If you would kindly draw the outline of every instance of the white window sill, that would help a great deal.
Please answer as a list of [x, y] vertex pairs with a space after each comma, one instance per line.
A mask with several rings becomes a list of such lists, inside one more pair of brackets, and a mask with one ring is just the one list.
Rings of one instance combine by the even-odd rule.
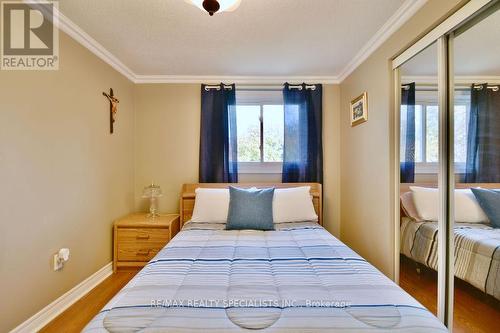
[[[437, 163], [416, 163], [415, 166], [415, 173], [418, 174], [438, 174], [439, 172], [439, 164]], [[465, 173], [465, 163], [456, 163], [455, 166], [455, 173]]]
[[245, 174], [282, 174], [282, 162], [238, 162], [238, 173]]

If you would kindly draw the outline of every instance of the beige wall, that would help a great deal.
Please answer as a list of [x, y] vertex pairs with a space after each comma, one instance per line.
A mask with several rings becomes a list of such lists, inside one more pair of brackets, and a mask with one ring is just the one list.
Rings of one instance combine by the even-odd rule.
[[[341, 239], [391, 278], [394, 272], [394, 243], [393, 220], [391, 201], [391, 144], [391, 125], [392, 90], [391, 83], [392, 75], [390, 59], [403, 49], [456, 6], [460, 0], [430, 0], [424, 7], [350, 75], [341, 83], [341, 208]], [[349, 121], [349, 101], [363, 92], [368, 91], [369, 121], [351, 129]]]
[[177, 85], [171, 84], [147, 84], [135, 86], [136, 135], [135, 146], [135, 194], [136, 208], [145, 211], [149, 208], [147, 201], [141, 198], [143, 187], [149, 184], [153, 181], [162, 187], [163, 195], [159, 200], [159, 211], [164, 212], [178, 212], [179, 194], [183, 183], [198, 182], [199, 141], [200, 133], [200, 84], [192, 84]]
[[[133, 144], [134, 124], [133, 113], [133, 84], [74, 41], [61, 32], [60, 37], [60, 71], [0, 71], [0, 277], [0, 332], [6, 332], [19, 324], [111, 261], [112, 245], [112, 220], [133, 210]], [[118, 118], [113, 136], [109, 134], [109, 104], [101, 94], [112, 86], [120, 100]], [[71, 257], [62, 271], [54, 272], [51, 267], [51, 256], [62, 247], [70, 247]]]
[[340, 237], [341, 231], [341, 188], [341, 113], [341, 90], [339, 85], [325, 85], [323, 91], [323, 135], [324, 169], [323, 194], [324, 198], [323, 202], [324, 206], [324, 226], [337, 237]]
[[[159, 201], [159, 210], [165, 212], [177, 212], [180, 190], [183, 183], [198, 182], [199, 146], [200, 116], [200, 84], [194, 84], [176, 85], [172, 84], [147, 84], [135, 86], [136, 141], [135, 148], [135, 191], [136, 207], [141, 210], [148, 210], [148, 203], [141, 197], [143, 187], [153, 181], [162, 187], [164, 195]], [[324, 89], [324, 132], [325, 145], [324, 149], [325, 159], [325, 214], [328, 229], [338, 235], [340, 214], [339, 182], [340, 130], [339, 123], [340, 91], [338, 86], [326, 85]], [[245, 174], [240, 177], [240, 182], [279, 182], [282, 177], [278, 174], [267, 174], [263, 175]]]

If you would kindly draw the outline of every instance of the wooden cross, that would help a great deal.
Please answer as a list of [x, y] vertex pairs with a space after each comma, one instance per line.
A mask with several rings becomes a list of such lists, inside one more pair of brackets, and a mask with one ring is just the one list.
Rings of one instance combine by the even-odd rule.
[[114, 130], [115, 114], [116, 116], [117, 110], [117, 105], [119, 101], [114, 95], [113, 90], [114, 89], [110, 88], [110, 93], [108, 94], [104, 92], [103, 93], [104, 96], [109, 100], [110, 104], [110, 133], [112, 134]]

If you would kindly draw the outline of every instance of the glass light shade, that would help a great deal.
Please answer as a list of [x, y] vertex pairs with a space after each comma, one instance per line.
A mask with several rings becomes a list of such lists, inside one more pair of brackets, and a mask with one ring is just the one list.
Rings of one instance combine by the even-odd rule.
[[158, 197], [162, 196], [162, 191], [160, 187], [161, 186], [155, 185], [153, 182], [152, 184], [146, 187], [144, 187], [143, 192], [143, 197], [145, 198]]
[[[218, 0], [219, 5], [220, 3], [220, 8], [218, 12], [231, 11], [232, 11], [236, 10], [239, 6], [241, 2], [241, 0]], [[202, 4], [203, 4], [203, 0], [185, 0], [185, 1], [194, 5], [204, 11], [205, 11]]]
[[159, 215], [157, 211], [157, 198], [162, 196], [162, 192], [160, 186], [156, 185], [153, 182], [152, 184], [146, 187], [144, 187], [143, 192], [143, 198], [149, 198], [150, 200], [150, 210], [149, 208], [150, 214], [147, 216], [153, 218], [159, 216]]

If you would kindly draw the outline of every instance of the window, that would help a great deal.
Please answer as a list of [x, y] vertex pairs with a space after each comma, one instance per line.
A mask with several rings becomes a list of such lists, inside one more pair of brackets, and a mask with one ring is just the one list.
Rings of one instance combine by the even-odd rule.
[[[416, 95], [415, 116], [415, 151], [416, 173], [438, 173], [439, 143], [439, 109], [437, 103], [437, 92], [421, 92], [417, 91]], [[467, 149], [467, 139], [470, 105], [470, 94], [466, 91], [457, 91], [456, 94], [454, 118], [455, 122], [454, 130], [455, 134], [454, 137], [455, 143], [454, 147], [455, 167], [458, 173], [464, 172], [465, 168]], [[406, 106], [401, 106], [401, 137], [405, 138], [406, 122]], [[401, 157], [401, 161], [404, 161], [404, 148], [402, 144]]]
[[261, 91], [251, 90], [245, 90], [236, 92], [236, 99], [237, 103], [236, 110], [237, 134], [238, 155], [239, 173], [281, 173], [283, 157], [284, 131], [284, 109], [282, 96], [282, 92], [278, 90], [274, 91], [267, 90]]

